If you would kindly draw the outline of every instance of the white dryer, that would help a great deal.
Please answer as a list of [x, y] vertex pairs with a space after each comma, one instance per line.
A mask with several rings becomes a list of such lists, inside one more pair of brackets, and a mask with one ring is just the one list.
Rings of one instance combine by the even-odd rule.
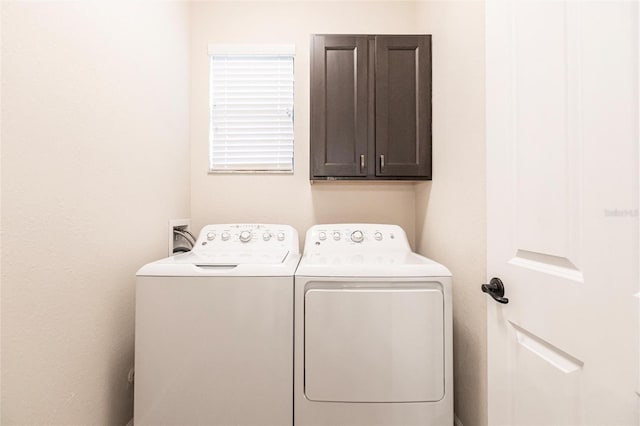
[[293, 276], [299, 260], [298, 235], [292, 227], [284, 225], [224, 224], [203, 227], [192, 252], [170, 257], [144, 266], [137, 273], [136, 296], [135, 383], [134, 419], [136, 425], [282, 425], [292, 424], [293, 350]]
[[451, 273], [444, 266], [412, 252], [404, 232], [399, 226], [366, 224], [315, 225], [307, 232], [304, 253], [295, 277], [295, 340], [294, 421], [297, 425], [453, 425], [452, 331]]

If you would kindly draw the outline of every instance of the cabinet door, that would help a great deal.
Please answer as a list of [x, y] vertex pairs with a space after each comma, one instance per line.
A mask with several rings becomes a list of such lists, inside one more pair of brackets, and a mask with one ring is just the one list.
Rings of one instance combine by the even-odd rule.
[[416, 177], [431, 178], [431, 36], [421, 35], [419, 36], [376, 36], [376, 127], [376, 176]]
[[367, 172], [366, 162], [367, 146], [367, 107], [368, 103], [367, 74], [368, 47], [367, 36], [350, 36], [316, 35], [312, 37], [311, 80], [311, 162], [311, 177], [341, 176], [348, 177], [366, 176]]

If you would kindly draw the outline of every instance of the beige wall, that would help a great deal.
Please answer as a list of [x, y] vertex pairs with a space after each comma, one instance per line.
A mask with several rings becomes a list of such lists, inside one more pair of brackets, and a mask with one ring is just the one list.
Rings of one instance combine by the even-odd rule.
[[486, 275], [485, 147], [484, 44], [484, 3], [479, 1], [443, 1], [439, 2], [420, 2], [418, 10], [420, 30], [433, 34], [433, 182], [416, 185], [416, 235], [418, 251], [448, 266], [453, 273], [455, 405], [456, 415], [465, 426], [487, 424], [486, 327], [486, 299], [479, 289]]
[[[484, 62], [484, 5], [479, 2], [344, 2], [322, 1], [314, 2], [229, 2], [161, 3], [2, 2], [1, 38], [2, 126], [1, 196], [2, 214], [1, 308], [2, 354], [2, 422], [6, 424], [125, 424], [131, 416], [132, 390], [125, 379], [133, 360], [134, 273], [139, 266], [166, 253], [166, 220], [191, 216], [195, 230], [208, 223], [245, 221], [291, 223], [302, 234], [313, 223], [345, 221], [397, 223], [404, 227], [416, 250], [447, 265], [454, 274], [456, 413], [465, 426], [486, 423], [485, 299], [478, 289], [485, 277]], [[309, 33], [433, 33], [434, 66], [434, 183], [309, 183]], [[208, 43], [296, 43], [295, 175], [208, 175], [208, 50]]]
[[153, 2], [2, 2], [2, 246], [2, 424], [103, 424], [124, 425], [132, 416], [132, 390], [126, 376], [133, 363], [134, 274], [140, 265], [166, 254], [166, 220], [189, 214], [188, 91], [189, 40], [188, 5]]
[[[191, 74], [191, 197], [192, 215], [196, 229], [207, 223], [250, 221], [291, 223], [302, 233], [313, 223], [352, 221], [397, 223], [404, 227], [418, 251], [447, 265], [454, 274], [454, 304], [456, 413], [465, 426], [486, 424], [486, 301], [478, 287], [485, 278], [484, 36], [484, 3], [477, 1], [418, 2], [319, 2], [195, 3], [192, 7]], [[309, 33], [409, 33], [433, 33], [434, 125], [434, 183], [407, 184], [403, 183], [385, 184], [323, 183], [310, 186], [308, 181], [309, 131]], [[295, 175], [207, 175], [208, 131], [208, 84], [207, 43], [289, 43], [296, 43], [296, 76]]]
[[[287, 223], [296, 227], [302, 239], [307, 228], [315, 223], [346, 222], [373, 222], [396, 223], [403, 226], [412, 242], [414, 238], [415, 207], [413, 183], [317, 183], [310, 186], [309, 177], [309, 36], [313, 33], [410, 33], [415, 31], [415, 2], [326, 2], [270, 2], [197, 2], [192, 5], [191, 66], [191, 200], [193, 224], [196, 229], [208, 223], [239, 222], [264, 222]], [[207, 47], [208, 43], [294, 43], [296, 47], [295, 68], [295, 173], [291, 175], [208, 175], [208, 64]]]
[[[3, 415], [1, 398], [2, 392], [2, 380], [1, 376], [2, 368], [2, 345], [1, 341], [2, 329], [2, 264], [1, 258], [2, 260], [3, 229], [1, 225], [2, 199], [2, 143], [2, 119], [1, 115], [2, 107], [2, 56], [0, 53], [0, 425], [2, 422], [2, 415]], [[3, 32], [2, 30], [3, 26], [2, 24], [3, 2], [0, 2], [0, 50], [2, 47], [2, 36]]]

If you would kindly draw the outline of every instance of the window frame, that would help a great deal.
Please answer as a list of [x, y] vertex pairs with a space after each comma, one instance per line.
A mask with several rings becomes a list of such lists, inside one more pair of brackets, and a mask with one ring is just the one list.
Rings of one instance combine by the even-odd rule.
[[[209, 123], [208, 144], [208, 155], [207, 159], [208, 165], [208, 174], [218, 175], [223, 174], [283, 174], [293, 175], [295, 171], [295, 105], [295, 44], [208, 44], [208, 82], [209, 86], [208, 97], [209, 112], [208, 117]], [[212, 129], [213, 122], [211, 113], [212, 91], [211, 83], [212, 75], [211, 63], [213, 55], [234, 55], [243, 56], [247, 55], [264, 56], [291, 56], [293, 63], [293, 73], [292, 77], [293, 81], [292, 116], [292, 128], [293, 134], [291, 168], [290, 170], [275, 170], [264, 169], [236, 170], [230, 169], [226, 170], [214, 169], [212, 167], [213, 127]]]

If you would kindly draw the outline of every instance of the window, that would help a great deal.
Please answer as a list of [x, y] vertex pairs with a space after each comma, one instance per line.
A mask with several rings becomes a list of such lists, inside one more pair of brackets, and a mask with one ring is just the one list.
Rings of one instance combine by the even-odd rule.
[[211, 172], [240, 171], [270, 171], [293, 172], [293, 150], [294, 146], [293, 129], [294, 76], [293, 72], [294, 46], [245, 46], [219, 45], [209, 46], [210, 66], [210, 168]]

